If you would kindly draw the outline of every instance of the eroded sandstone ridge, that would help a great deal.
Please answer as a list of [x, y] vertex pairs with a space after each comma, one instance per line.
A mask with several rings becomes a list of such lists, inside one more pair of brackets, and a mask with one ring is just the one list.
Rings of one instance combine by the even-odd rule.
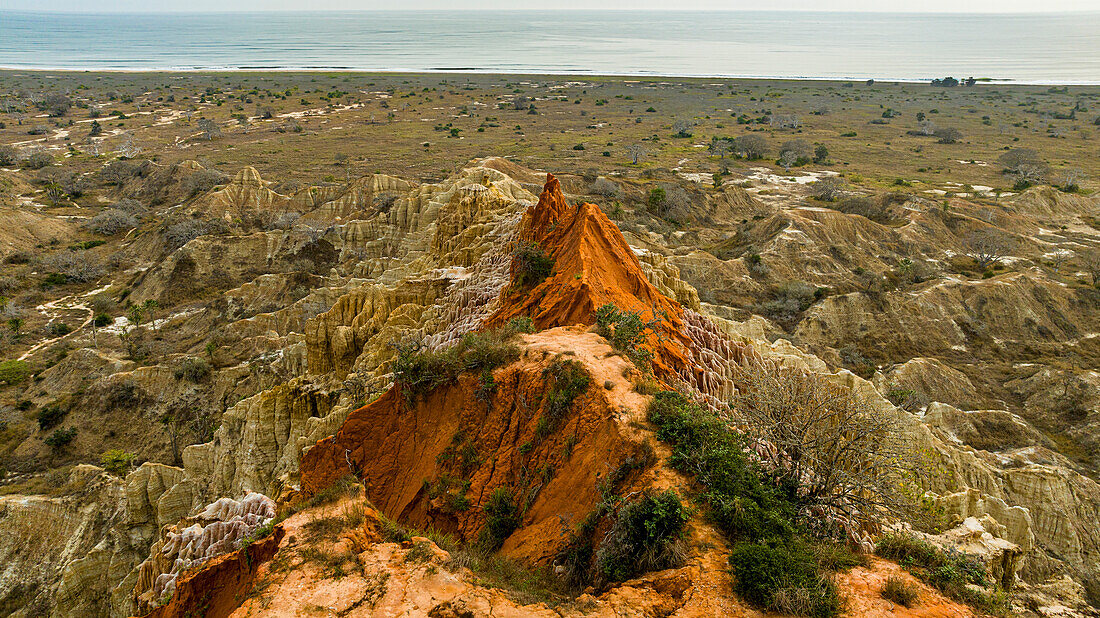
[[[597, 205], [567, 201], [558, 178], [487, 158], [437, 184], [419, 185], [384, 176], [371, 176], [344, 187], [311, 189], [287, 197], [270, 190], [254, 170], [243, 170], [231, 183], [187, 203], [187, 214], [224, 222], [231, 232], [200, 234], [131, 272], [131, 299], [158, 301], [165, 313], [152, 326], [190, 348], [161, 364], [138, 367], [90, 344], [44, 372], [36, 387], [43, 396], [72, 386], [72, 374], [92, 374], [84, 399], [112, 414], [194, 398], [197, 388], [172, 377], [171, 363], [186, 356], [208, 355], [216, 368], [202, 394], [228, 403], [208, 440], [179, 449], [178, 465], [145, 463], [121, 477], [90, 465], [73, 468], [63, 496], [13, 496], [0, 499], [0, 596], [22, 600], [17, 615], [128, 616], [151, 609], [160, 617], [216, 606], [216, 615], [272, 615], [283, 602], [338, 607], [348, 615], [386, 615], [400, 609], [435, 615], [487, 615], [501, 610], [552, 615], [547, 607], [527, 607], [477, 583], [467, 571], [441, 569], [446, 551], [432, 544], [424, 560], [405, 558], [421, 541], [387, 539], [382, 517], [475, 540], [486, 524], [481, 508], [496, 487], [522, 485], [526, 506], [520, 526], [502, 542], [503, 554], [552, 568], [570, 522], [585, 517], [615, 462], [646, 459], [652, 431], [643, 428], [647, 395], [634, 391], [638, 369], [590, 328], [598, 308], [607, 304], [644, 314], [655, 379], [716, 408], [735, 392], [735, 368], [750, 359], [800, 367], [864, 396], [879, 414], [890, 415], [937, 470], [925, 480], [929, 503], [945, 517], [946, 530], [929, 538], [981, 555], [999, 582], [1015, 586], [1021, 612], [1065, 605], [1065, 611], [1087, 612], [1084, 590], [1098, 585], [1100, 487], [1047, 445], [1028, 423], [1007, 410], [983, 409], [970, 377], [933, 358], [916, 357], [867, 380], [837, 366], [838, 333], [887, 328], [874, 312], [840, 307], [869, 302], [863, 295], [829, 297], [799, 325], [800, 347], [763, 319], [740, 320], [726, 307], [700, 302], [695, 283], [743, 264], [687, 253], [664, 255], [641, 232], [624, 235]], [[581, 597], [576, 612], [611, 616], [617, 608], [638, 607], [682, 615], [753, 614], [730, 593], [719, 535], [697, 518], [686, 564]], [[426, 350], [446, 350], [468, 333], [510, 325], [517, 318], [531, 318], [534, 332], [518, 335], [519, 357], [491, 372], [492, 390], [475, 374], [419, 396], [390, 385], [397, 344], [414, 342]], [[351, 473], [363, 489], [339, 504], [363, 509], [361, 532], [320, 541], [352, 551], [364, 569], [337, 586], [315, 560], [304, 560], [306, 523], [332, 516], [318, 506], [293, 515], [257, 544], [240, 543], [274, 513], [250, 491], [288, 503], [320, 492]], [[967, 304], [972, 293], [1002, 300], [1033, 289], [1033, 278], [1023, 274], [988, 285], [937, 284], [913, 302], [889, 297], [882, 311], [911, 332], [942, 333], [919, 308], [934, 295], [940, 308]], [[561, 358], [577, 361], [593, 381], [548, 436], [538, 427], [550, 366]], [[794, 252], [830, 213], [776, 213], [758, 223], [788, 230], [757, 250], [766, 257]], [[883, 610], [875, 585], [897, 566], [877, 560], [844, 576], [841, 586], [867, 616]], [[516, 292], [512, 251], [521, 242], [535, 242], [554, 259], [553, 272], [528, 290]], [[688, 488], [690, 482], [659, 463], [619, 479], [625, 490]], [[950, 401], [897, 407], [883, 395], [911, 384]], [[923, 588], [923, 615], [963, 615], [968, 611]], [[456, 490], [446, 478], [466, 445], [478, 454]], [[289, 213], [311, 224], [288, 229], [247, 223]], [[707, 301], [736, 291], [737, 274], [705, 289]], [[210, 509], [228, 500], [260, 506], [216, 515]], [[1012, 387], [1041, 398], [1043, 375]], [[119, 397], [119, 383], [127, 393], [158, 393], [136, 403]], [[288, 267], [256, 276], [250, 266], [260, 262]], [[210, 346], [202, 334], [217, 322], [220, 337]], [[763, 208], [742, 195], [731, 208]], [[155, 254], [139, 237], [130, 250]], [[219, 538], [195, 544], [214, 525]], [[268, 598], [254, 590], [262, 580], [271, 588]], [[983, 443], [993, 426], [1002, 440]], [[913, 341], [914, 355], [932, 344]], [[827, 257], [811, 253], [827, 273]], [[947, 348], [963, 340], [944, 335]], [[458, 495], [471, 507], [454, 508]]]

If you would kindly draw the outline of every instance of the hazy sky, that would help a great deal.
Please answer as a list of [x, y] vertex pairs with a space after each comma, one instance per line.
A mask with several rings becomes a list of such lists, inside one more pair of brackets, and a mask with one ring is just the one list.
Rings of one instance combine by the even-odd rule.
[[404, 0], [400, 2], [373, 0], [187, 0], [180, 2], [155, 0], [0, 0], [0, 9], [79, 12], [222, 11], [299, 10], [442, 9], [464, 8], [469, 9], [686, 9], [874, 11], [923, 12], [1021, 12], [1098, 11], [1100, 7], [1098, 0], [775, 0], [763, 3], [758, 0], [606, 0], [595, 3], [590, 0], [540, 0], [518, 3], [514, 0], [468, 0], [458, 7], [453, 0]]

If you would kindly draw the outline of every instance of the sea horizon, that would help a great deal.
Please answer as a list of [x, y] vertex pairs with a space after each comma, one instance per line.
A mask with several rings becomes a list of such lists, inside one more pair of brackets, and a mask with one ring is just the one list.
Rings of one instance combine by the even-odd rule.
[[784, 80], [923, 82], [939, 77], [976, 78], [990, 84], [1064, 85], [1100, 85], [1100, 11], [1008, 14], [886, 12], [876, 13], [754, 10], [750, 11], [586, 10], [553, 11], [518, 9], [506, 11], [357, 10], [335, 11], [88, 13], [0, 10], [0, 70], [152, 72], [311, 71], [579, 76], [583, 77], [694, 78]]

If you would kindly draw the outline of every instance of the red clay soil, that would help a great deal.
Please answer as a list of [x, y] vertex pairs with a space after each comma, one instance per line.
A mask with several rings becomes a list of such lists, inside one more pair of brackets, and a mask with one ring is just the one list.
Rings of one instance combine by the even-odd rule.
[[[615, 465], [641, 448], [623, 433], [622, 425], [613, 421], [621, 395], [630, 392], [630, 383], [623, 375], [628, 362], [617, 356], [606, 357], [612, 350], [598, 337], [581, 329], [555, 329], [527, 336], [526, 357], [493, 373], [497, 388], [488, 401], [478, 399], [479, 377], [470, 373], [411, 402], [395, 387], [377, 400], [351, 413], [336, 435], [320, 441], [305, 454], [300, 463], [302, 492], [313, 495], [353, 471], [362, 482], [372, 503], [389, 516], [418, 529], [437, 529], [475, 541], [485, 519], [481, 507], [494, 489], [505, 486], [520, 504], [530, 504], [519, 530], [509, 538], [503, 549], [509, 555], [534, 561], [546, 561], [563, 542], [560, 514], [579, 522], [599, 501], [598, 482]], [[543, 371], [554, 359], [555, 349], [570, 352], [595, 376], [588, 390], [579, 396], [555, 430], [539, 440], [537, 430], [549, 387]], [[452, 478], [452, 493], [468, 497], [469, 507], [456, 509], [438, 489], [445, 476]], [[614, 382], [614, 394], [604, 387], [605, 380]], [[469, 465], [463, 469], [463, 450]]]
[[146, 614], [144, 618], [182, 618], [201, 615], [205, 618], [227, 618], [251, 591], [259, 566], [274, 556], [284, 535], [282, 526], [276, 526], [270, 535], [234, 552], [213, 558], [204, 564], [201, 569], [181, 574], [178, 579], [176, 591], [170, 602]]
[[526, 211], [520, 224], [519, 237], [524, 241], [536, 243], [555, 261], [552, 275], [532, 289], [525, 291], [512, 287], [507, 290], [501, 308], [486, 320], [485, 329], [503, 326], [516, 317], [529, 316], [538, 330], [562, 326], [595, 324], [595, 309], [609, 303], [624, 311], [638, 311], [646, 321], [658, 318], [657, 332], [649, 332], [647, 345], [654, 353], [654, 373], [661, 378], [670, 375], [674, 368], [688, 367], [690, 363], [686, 348], [690, 343], [684, 334], [684, 313], [680, 305], [660, 292], [646, 277], [638, 259], [618, 228], [596, 205], [588, 203], [571, 206], [565, 200], [558, 180], [549, 173], [538, 204]]

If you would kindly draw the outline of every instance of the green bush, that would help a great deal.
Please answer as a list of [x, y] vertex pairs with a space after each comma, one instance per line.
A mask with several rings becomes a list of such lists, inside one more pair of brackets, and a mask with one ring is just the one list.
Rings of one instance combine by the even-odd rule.
[[61, 450], [75, 439], [77, 432], [76, 428], [70, 428], [66, 429], [57, 429], [43, 441], [54, 450], [57, 451]]
[[674, 448], [669, 465], [686, 474], [693, 474], [703, 488], [700, 498], [710, 519], [733, 539], [757, 540], [766, 539], [788, 539], [797, 532], [795, 522], [798, 513], [795, 487], [779, 484], [745, 456], [745, 439], [718, 416], [692, 403], [679, 393], [664, 391], [655, 395], [647, 410], [648, 420], [658, 427], [658, 438], [669, 443]]
[[122, 476], [130, 469], [134, 454], [126, 452], [120, 449], [111, 449], [104, 453], [102, 457], [101, 462], [105, 470], [113, 474]]
[[29, 365], [25, 361], [13, 360], [0, 361], [0, 384], [16, 384], [23, 381], [30, 373]]
[[51, 404], [40, 409], [37, 415], [37, 420], [41, 430], [47, 430], [53, 428], [63, 420], [68, 412], [55, 404]]
[[420, 395], [426, 394], [443, 385], [453, 382], [461, 374], [467, 371], [489, 371], [519, 358], [519, 348], [509, 340], [517, 333], [510, 326], [495, 330], [479, 333], [466, 333], [458, 343], [440, 351], [423, 350], [419, 343], [406, 344], [398, 343], [393, 344], [398, 353], [392, 365], [394, 380], [410, 402]]
[[486, 516], [486, 522], [480, 536], [481, 544], [487, 548], [494, 551], [500, 548], [506, 539], [513, 533], [520, 523], [520, 514], [518, 506], [510, 491], [504, 487], [498, 487], [492, 491], [482, 509]]
[[543, 377], [549, 384], [549, 389], [546, 396], [546, 411], [540, 419], [539, 430], [540, 437], [544, 437], [555, 430], [560, 422], [570, 410], [575, 399], [589, 388], [591, 379], [581, 363], [575, 360], [564, 360], [559, 358], [544, 370]]
[[54, 322], [49, 325], [47, 330], [51, 336], [61, 337], [68, 334], [73, 330], [70, 326], [62, 322]]
[[839, 614], [841, 602], [829, 572], [860, 564], [861, 560], [836, 542], [812, 540], [809, 529], [801, 522], [798, 488], [790, 478], [767, 472], [746, 456], [746, 438], [729, 426], [724, 418], [693, 403], [679, 393], [665, 391], [656, 394], [647, 409], [648, 420], [656, 426], [658, 438], [670, 444], [673, 450], [668, 464], [684, 474], [693, 475], [701, 490], [697, 498], [709, 519], [736, 544], [729, 563], [737, 579], [736, 588], [743, 598], [760, 607], [796, 615], [819, 617]]
[[546, 254], [542, 247], [532, 242], [519, 242], [513, 252], [513, 284], [520, 289], [527, 289], [535, 287], [551, 275], [555, 263], [552, 257]]
[[596, 560], [602, 576], [609, 581], [623, 581], [645, 572], [675, 567], [682, 563], [684, 555], [681, 541], [688, 518], [688, 513], [676, 492], [671, 489], [658, 494], [647, 494], [621, 507], [615, 517], [612, 525], [596, 552]]
[[735, 547], [731, 553], [729, 560], [732, 571], [736, 579], [735, 588], [740, 596], [754, 605], [774, 611], [817, 618], [826, 618], [838, 615], [841, 608], [841, 601], [835, 585], [822, 569], [813, 553], [800, 540], [788, 544], [782, 543], [773, 546], [749, 543], [744, 543]]
[[536, 332], [533, 321], [530, 317], [523, 316], [514, 318], [509, 321], [508, 326], [509, 329], [516, 333], [526, 333], [528, 334]]
[[630, 360], [643, 369], [648, 368], [652, 358], [652, 352], [641, 348], [645, 341], [644, 333], [647, 329], [653, 330], [658, 320], [643, 321], [640, 313], [633, 311], [623, 311], [611, 304], [606, 304], [598, 308], [595, 313], [596, 329], [598, 334], [608, 340], [614, 349], [625, 354]]
[[882, 537], [877, 543], [876, 554], [897, 561], [920, 579], [942, 591], [947, 595], [988, 613], [998, 613], [1002, 611], [1003, 597], [997, 590], [990, 594], [973, 589], [969, 585], [987, 588], [993, 584], [988, 578], [984, 565], [978, 557], [953, 550], [943, 550], [927, 542], [912, 536], [903, 534], [893, 534]]
[[112, 318], [106, 313], [100, 313], [95, 315], [94, 319], [93, 324], [96, 328], [101, 328], [107, 326], [113, 322]]

